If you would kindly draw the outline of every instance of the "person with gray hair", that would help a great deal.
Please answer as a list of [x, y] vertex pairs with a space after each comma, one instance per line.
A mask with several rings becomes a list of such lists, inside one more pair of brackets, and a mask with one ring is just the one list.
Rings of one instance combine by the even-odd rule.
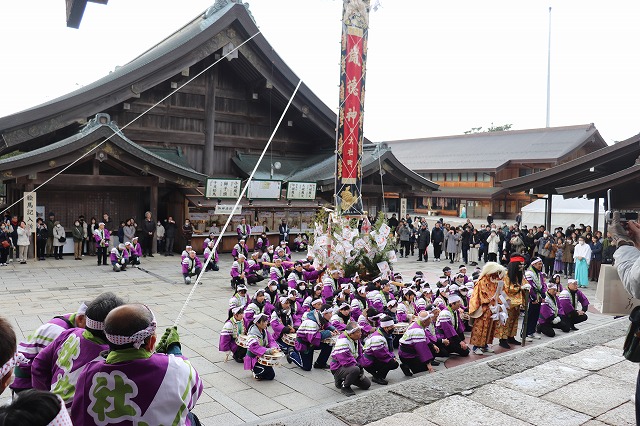
[[338, 337], [335, 345], [331, 353], [331, 358], [330, 369], [334, 377], [334, 384], [345, 396], [352, 396], [356, 393], [351, 389], [351, 385], [355, 385], [361, 389], [366, 390], [371, 386], [371, 382], [364, 374], [364, 368], [362, 367], [363, 349], [360, 340], [362, 336], [362, 328], [356, 323], [352, 321], [347, 324], [344, 331]]

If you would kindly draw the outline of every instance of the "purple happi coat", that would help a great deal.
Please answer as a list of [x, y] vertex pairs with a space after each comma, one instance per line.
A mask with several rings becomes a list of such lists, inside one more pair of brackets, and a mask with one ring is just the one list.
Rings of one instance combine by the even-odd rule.
[[26, 340], [21, 341], [18, 345], [18, 352], [22, 354], [26, 360], [25, 362], [19, 362], [14, 369], [14, 380], [9, 388], [19, 390], [32, 388], [32, 384], [31, 371], [32, 363], [40, 351], [50, 344], [64, 331], [75, 327], [75, 323], [76, 313], [71, 314], [66, 314], [55, 317], [46, 323], [37, 328]]
[[433, 359], [434, 357], [429, 347], [429, 343], [433, 343], [436, 339], [431, 334], [427, 335], [426, 331], [417, 323], [412, 323], [399, 341], [399, 349], [398, 356], [405, 358], [417, 358], [422, 362], [426, 363]]
[[331, 357], [330, 370], [333, 371], [339, 368], [344, 367], [356, 366], [359, 365], [362, 359], [363, 351], [361, 341], [351, 339], [345, 330], [338, 337], [336, 343], [331, 353]]
[[74, 425], [91, 426], [105, 425], [124, 426], [145, 424], [150, 425], [164, 425], [168, 424], [189, 426], [193, 425], [186, 415], [194, 408], [203, 390], [203, 384], [197, 372], [188, 360], [181, 356], [169, 355], [158, 353], [153, 354], [142, 348], [138, 350], [132, 348], [123, 350], [111, 351], [105, 360], [99, 360], [88, 363], [78, 378], [76, 392], [71, 411], [71, 418]]
[[375, 361], [383, 363], [390, 363], [394, 358], [394, 354], [392, 348], [390, 349], [388, 341], [383, 332], [379, 328], [369, 335], [365, 340], [363, 351], [363, 357], [361, 363], [362, 367], [370, 367]]
[[67, 408], [71, 408], [75, 392], [77, 379], [85, 365], [92, 361], [101, 359], [100, 353], [109, 349], [108, 343], [92, 334], [89, 330], [74, 328], [63, 332], [49, 345], [42, 350], [32, 362], [32, 386], [36, 389], [50, 391], [63, 399]]
[[254, 324], [251, 327], [248, 333], [248, 348], [247, 355], [244, 359], [244, 370], [253, 370], [259, 357], [263, 356], [268, 349], [273, 348], [279, 348], [279, 346], [270, 333], [266, 329], [262, 331]]

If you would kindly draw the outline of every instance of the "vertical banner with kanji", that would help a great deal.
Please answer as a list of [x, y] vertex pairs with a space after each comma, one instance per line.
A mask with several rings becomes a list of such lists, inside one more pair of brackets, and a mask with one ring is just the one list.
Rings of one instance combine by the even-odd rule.
[[[37, 216], [36, 211], [36, 192], [25, 192], [23, 202], [23, 219], [26, 225], [26, 227], [29, 233], [35, 232]], [[34, 257], [36, 256], [35, 237], [34, 239]]]
[[35, 232], [36, 222], [36, 192], [24, 192], [23, 211], [23, 219], [25, 222], [26, 226], [31, 232]]
[[343, 11], [342, 50], [340, 68], [340, 96], [339, 119], [337, 133], [336, 184], [336, 208], [343, 215], [363, 215], [363, 208], [361, 195], [362, 173], [363, 123], [365, 84], [366, 59], [370, 4], [370, 0], [344, 0]]

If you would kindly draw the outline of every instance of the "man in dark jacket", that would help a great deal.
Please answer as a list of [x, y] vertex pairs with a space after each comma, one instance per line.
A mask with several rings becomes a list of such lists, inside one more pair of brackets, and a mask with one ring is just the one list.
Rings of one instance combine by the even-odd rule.
[[430, 233], [427, 227], [426, 222], [423, 222], [420, 227], [417, 234], [418, 254], [418, 261], [422, 261], [424, 255], [424, 261], [428, 263], [428, 254], [427, 250], [430, 242]]
[[431, 241], [433, 245], [434, 251], [434, 261], [440, 261], [441, 254], [442, 250], [442, 246], [444, 241], [444, 233], [441, 227], [440, 222], [436, 222], [436, 224], [431, 233]]
[[173, 256], [173, 248], [175, 239], [175, 235], [177, 226], [172, 216], [169, 216], [164, 225], [165, 229], [165, 256]]
[[151, 212], [147, 211], [145, 214], [145, 218], [142, 225], [143, 237], [143, 246], [142, 244], [143, 252], [143, 257], [150, 256], [148, 257], [153, 257], [152, 251], [153, 249], [152, 245], [154, 240], [154, 236], [156, 229], [156, 223], [151, 217]]

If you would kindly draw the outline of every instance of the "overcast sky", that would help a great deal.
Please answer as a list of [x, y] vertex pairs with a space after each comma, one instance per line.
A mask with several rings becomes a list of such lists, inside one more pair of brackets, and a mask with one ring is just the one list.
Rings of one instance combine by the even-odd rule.
[[[608, 143], [625, 139], [640, 132], [640, 80], [637, 76], [640, 2], [630, 0], [610, 3], [589, 0], [535, 1], [477, 1], [381, 0], [382, 7], [371, 15], [364, 124], [367, 138], [377, 141], [459, 134], [473, 127], [512, 123], [514, 129], [545, 127], [546, 103], [548, 7], [552, 5], [551, 90], [551, 126], [594, 123]], [[64, 2], [60, 0], [1, 1], [0, 50], [2, 54], [0, 116], [5, 116], [56, 97], [95, 80], [149, 48], [205, 10], [215, 0], [110, 0], [107, 6], [89, 3], [79, 30], [66, 28]], [[251, 0], [250, 9], [265, 37], [294, 72], [332, 109], [337, 109], [342, 0]]]

